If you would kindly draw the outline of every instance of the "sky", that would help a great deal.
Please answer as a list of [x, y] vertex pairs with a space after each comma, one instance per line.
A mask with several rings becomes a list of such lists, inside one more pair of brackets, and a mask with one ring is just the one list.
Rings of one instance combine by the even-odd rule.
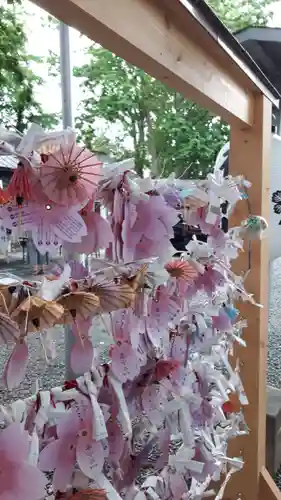
[[[58, 31], [44, 27], [42, 29], [42, 21], [47, 19], [46, 13], [29, 1], [27, 7], [28, 16], [26, 21], [28, 32], [28, 49], [31, 54], [46, 57], [49, 50], [59, 53], [59, 35]], [[35, 71], [42, 76], [46, 83], [38, 91], [38, 97], [42, 103], [46, 112], [59, 112], [61, 109], [61, 98], [60, 83], [58, 79], [48, 77], [48, 71], [45, 65], [40, 66], [40, 71], [38, 71], [38, 64]], [[87, 46], [91, 43], [86, 37], [82, 37], [77, 31], [71, 28], [70, 32], [71, 66], [81, 65], [86, 59], [84, 52]], [[77, 116], [79, 112], [78, 104], [83, 95], [78, 78], [72, 78], [72, 103], [73, 115]], [[274, 16], [271, 25], [275, 27], [281, 27], [281, 0], [273, 5]], [[37, 26], [34, 19], [38, 19]]]
[[[27, 11], [29, 15], [26, 22], [27, 26], [28, 40], [28, 51], [34, 55], [44, 57], [48, 56], [49, 51], [59, 54], [59, 31], [45, 26], [41, 27], [42, 22], [46, 21], [47, 17], [45, 12], [30, 2], [28, 2]], [[49, 77], [47, 67], [43, 65], [39, 67], [36, 64], [36, 72], [42, 76], [46, 84], [38, 90], [38, 96], [44, 107], [47, 112], [58, 112], [61, 108], [61, 98], [60, 83], [59, 79]], [[72, 66], [81, 65], [86, 58], [84, 54], [85, 49], [90, 45], [90, 41], [75, 30], [70, 27], [70, 42], [71, 62]], [[77, 107], [82, 95], [78, 78], [72, 78], [72, 104], [74, 117], [77, 113]], [[34, 24], [35, 15], [38, 20], [38, 27], [34, 29]]]

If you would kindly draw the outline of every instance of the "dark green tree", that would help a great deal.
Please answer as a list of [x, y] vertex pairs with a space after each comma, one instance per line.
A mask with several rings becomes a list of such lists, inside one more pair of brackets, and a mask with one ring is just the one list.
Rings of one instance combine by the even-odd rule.
[[249, 1], [241, 0], [206, 0], [209, 5], [214, 11], [219, 18], [223, 21], [230, 31], [234, 32], [250, 26], [261, 27], [266, 26], [272, 17], [272, 12], [270, 8], [277, 0], [253, 0]]

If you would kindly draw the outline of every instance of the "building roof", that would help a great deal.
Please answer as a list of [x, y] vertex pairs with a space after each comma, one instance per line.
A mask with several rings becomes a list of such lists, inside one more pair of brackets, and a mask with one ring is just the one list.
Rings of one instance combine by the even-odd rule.
[[[279, 88], [274, 85], [267, 73], [264, 72], [264, 68], [260, 66], [258, 61], [253, 58], [252, 54], [247, 51], [247, 47], [243, 42], [243, 46], [241, 43], [243, 39], [239, 34], [239, 32], [233, 35], [204, 0], [181, 0], [182, 3], [187, 6], [188, 4], [192, 5], [194, 9], [193, 13], [197, 19], [219, 44], [224, 45], [225, 48], [229, 47], [234, 54], [245, 63], [268, 90], [276, 99], [281, 99], [281, 87], [279, 84]], [[268, 28], [255, 28], [254, 29], [265, 30]], [[273, 38], [274, 34], [271, 35]]]
[[281, 92], [281, 28], [261, 27], [249, 27], [235, 33], [235, 35], [238, 40], [248, 52], [258, 65], [262, 71], [271, 82], [280, 94]]
[[18, 161], [15, 157], [9, 156], [0, 156], [0, 169], [1, 171], [6, 170], [15, 170], [17, 166], [18, 162]]

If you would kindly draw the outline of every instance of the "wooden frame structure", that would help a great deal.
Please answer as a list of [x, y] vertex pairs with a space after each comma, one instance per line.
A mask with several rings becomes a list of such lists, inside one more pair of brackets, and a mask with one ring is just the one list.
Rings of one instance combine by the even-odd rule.
[[[64, 23], [74, 27], [95, 41], [152, 75], [227, 121], [231, 126], [230, 172], [234, 174], [240, 173], [253, 183], [250, 193], [252, 212], [269, 218], [269, 162], [271, 127], [271, 105], [278, 105], [278, 94], [231, 35], [201, 0], [32, 0]], [[265, 468], [266, 373], [267, 350], [268, 296], [268, 258], [267, 239], [253, 243], [252, 270], [247, 281], [247, 288], [264, 307], [260, 309], [247, 304], [241, 307], [241, 314], [249, 320], [245, 336], [248, 347], [238, 352], [243, 382], [250, 404], [245, 410], [246, 420], [250, 429], [250, 436], [234, 440], [231, 450], [233, 456], [244, 456], [245, 468], [231, 479], [225, 495], [227, 500], [266, 500], [281, 499], [281, 495]], [[247, 216], [246, 206], [240, 203], [232, 221], [238, 223]], [[247, 268], [246, 255], [240, 257], [235, 265], [240, 271]]]

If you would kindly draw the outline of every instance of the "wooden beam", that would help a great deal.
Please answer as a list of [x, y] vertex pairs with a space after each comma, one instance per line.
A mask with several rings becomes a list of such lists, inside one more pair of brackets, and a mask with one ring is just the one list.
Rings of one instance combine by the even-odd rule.
[[[32, 0], [38, 5], [44, 8], [57, 18], [76, 28], [89, 37], [130, 62], [143, 69], [148, 73], [214, 113], [221, 116], [230, 123], [240, 122], [240, 125], [251, 125], [252, 121], [253, 93], [251, 87], [252, 82], [249, 78], [247, 87], [245, 79], [239, 78], [241, 71], [234, 76], [234, 64], [230, 57], [225, 53], [224, 67], [216, 58], [209, 55], [216, 44], [211, 34], [207, 36], [208, 43], [197, 36], [193, 29], [195, 22], [187, 8], [183, 10], [185, 17], [180, 19], [167, 8], [164, 3], [154, 0]], [[219, 51], [223, 53], [221, 46]]]
[[[169, 13], [169, 19], [173, 14], [173, 19], [176, 19], [179, 24], [181, 21], [182, 29], [187, 33], [192, 32], [193, 36], [193, 40], [200, 40], [201, 47], [204, 47], [208, 56], [214, 58], [223, 68], [227, 68], [228, 75], [231, 75], [252, 91], [262, 93], [277, 107], [279, 107], [279, 101], [272, 93], [270, 87], [272, 84], [267, 85], [261, 80], [259, 76], [249, 65], [241, 55], [246, 50], [241, 46], [239, 51], [236, 47], [234, 51], [234, 46], [238, 47], [240, 44], [235, 37], [235, 43], [229, 43], [233, 38], [232, 34], [228, 33], [227, 40], [221, 32], [226, 30], [219, 29], [220, 21], [213, 16], [216, 20], [212, 20], [202, 12], [211, 10], [207, 5], [202, 9], [203, 1], [185, 0], [153, 0], [164, 5]], [[210, 35], [216, 43], [210, 44]], [[186, 9], [191, 14], [189, 19], [186, 15]]]
[[[244, 407], [245, 418], [250, 430], [249, 436], [236, 438], [230, 445], [230, 456], [242, 456], [245, 462], [243, 470], [234, 475], [226, 492], [225, 500], [234, 500], [238, 498], [238, 493], [242, 492], [241, 499], [246, 500], [257, 500], [259, 493], [259, 475], [265, 464], [266, 408], [266, 378], [267, 356], [268, 306], [268, 243], [266, 238], [252, 242], [251, 259], [251, 269], [245, 284], [248, 291], [254, 294], [255, 299], [258, 303], [263, 304], [263, 309], [247, 303], [239, 305], [241, 316], [247, 320], [248, 326], [244, 333], [244, 337], [247, 343], [247, 349], [237, 347], [235, 354], [240, 359], [241, 376], [250, 405]], [[256, 96], [253, 128], [246, 130], [236, 126], [231, 127], [230, 170], [231, 175], [242, 174], [253, 184], [249, 191], [249, 200], [252, 214], [261, 215], [269, 221], [269, 209], [270, 189], [269, 182], [271, 131], [271, 104], [263, 95]], [[240, 202], [232, 217], [231, 224], [236, 226], [247, 217], [248, 212], [247, 203]], [[246, 243], [244, 250], [233, 266], [234, 270], [238, 274], [248, 269], [248, 247]]]
[[281, 492], [274, 482], [268, 471], [263, 466], [260, 476], [259, 495], [259, 499], [257, 500], [281, 500]]

